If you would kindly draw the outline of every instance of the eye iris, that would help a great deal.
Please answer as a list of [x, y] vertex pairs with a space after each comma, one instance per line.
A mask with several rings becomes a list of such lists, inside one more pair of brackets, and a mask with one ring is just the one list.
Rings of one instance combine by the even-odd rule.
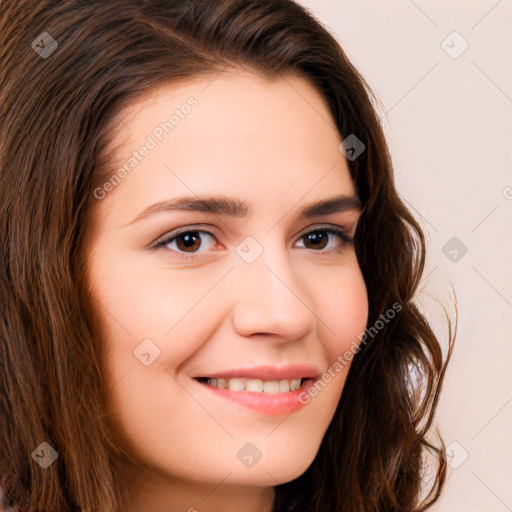
[[[322, 240], [327, 243], [328, 237], [324, 231], [317, 231], [315, 232], [310, 233], [306, 236], [307, 242], [312, 241], [313, 243], [313, 247], [319, 248], [318, 247], [320, 246], [315, 242], [319, 241], [322, 242]], [[325, 242], [321, 247], [322, 248], [326, 247], [325, 246]]]
[[[200, 237], [198, 236], [198, 232], [190, 232], [177, 236], [177, 247], [181, 250], [197, 249], [199, 247], [194, 247], [194, 242], [196, 245], [200, 244]], [[179, 242], [184, 242], [184, 246], [182, 243]]]

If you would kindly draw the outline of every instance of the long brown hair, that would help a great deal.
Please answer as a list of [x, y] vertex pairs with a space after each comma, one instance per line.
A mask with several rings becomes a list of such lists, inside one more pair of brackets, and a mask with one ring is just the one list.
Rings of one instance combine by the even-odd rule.
[[[296, 480], [276, 486], [274, 511], [359, 512], [420, 511], [436, 501], [445, 481], [444, 445], [434, 446], [427, 438], [455, 335], [450, 324], [448, 350], [444, 362], [441, 346], [430, 325], [413, 301], [424, 269], [426, 247], [422, 230], [396, 192], [390, 155], [373, 101], [378, 99], [331, 34], [307, 10], [292, 0], [2, 0], [0, 4], [0, 279], [1, 312], [0, 337], [0, 482], [14, 510], [118, 512], [123, 466], [134, 462], [120, 446], [109, 424], [101, 345], [83, 293], [84, 265], [95, 187], [105, 180], [108, 157], [105, 151], [114, 120], [123, 107], [155, 88], [202, 76], [213, 76], [228, 68], [244, 69], [271, 79], [297, 74], [310, 81], [325, 98], [342, 139], [353, 133], [365, 144], [365, 151], [347, 164], [364, 209], [355, 234], [355, 251], [367, 286], [369, 302], [368, 326], [374, 325], [396, 302], [402, 306], [394, 319], [363, 343], [354, 357], [338, 408], [312, 465]], [[436, 473], [428, 496], [421, 501], [422, 455], [427, 449], [436, 458]], [[48, 468], [42, 469], [32, 454], [45, 441], [59, 454]], [[421, 371], [423, 392], [411, 392], [411, 366]]]

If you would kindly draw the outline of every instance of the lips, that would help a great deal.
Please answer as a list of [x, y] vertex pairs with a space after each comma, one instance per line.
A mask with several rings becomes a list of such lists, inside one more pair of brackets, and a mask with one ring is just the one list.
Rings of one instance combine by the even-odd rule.
[[309, 401], [305, 401], [300, 397], [308, 392], [320, 375], [319, 371], [308, 365], [296, 365], [284, 367], [276, 367], [264, 366], [249, 368], [242, 368], [211, 373], [207, 376], [194, 377], [193, 380], [197, 382], [201, 393], [206, 393], [205, 398], [210, 396], [213, 401], [212, 407], [223, 402], [231, 402], [237, 408], [250, 409], [259, 415], [266, 416], [281, 416], [297, 412], [306, 407]]

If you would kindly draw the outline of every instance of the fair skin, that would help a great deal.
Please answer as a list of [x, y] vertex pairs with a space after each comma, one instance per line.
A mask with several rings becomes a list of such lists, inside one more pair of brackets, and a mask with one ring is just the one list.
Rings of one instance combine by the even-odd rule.
[[[88, 249], [92, 296], [96, 299], [108, 353], [109, 404], [129, 451], [148, 468], [143, 474], [135, 474], [128, 487], [121, 512], [236, 511], [271, 512], [275, 486], [296, 479], [311, 465], [338, 404], [348, 372], [347, 365], [307, 404], [290, 412], [268, 413], [224, 398], [194, 378], [236, 369], [265, 365], [278, 369], [291, 364], [310, 365], [321, 377], [366, 327], [368, 308], [366, 288], [352, 244], [325, 229], [339, 227], [352, 237], [361, 211], [354, 207], [304, 219], [299, 215], [306, 205], [336, 196], [356, 196], [345, 157], [338, 149], [341, 139], [322, 97], [305, 79], [294, 77], [269, 81], [248, 73], [226, 72], [216, 78], [203, 78], [155, 91], [122, 111], [122, 124], [113, 132], [112, 155], [117, 170], [147, 139], [154, 129], [192, 96], [199, 102], [96, 206], [97, 228]], [[179, 196], [222, 195], [248, 202], [250, 210], [245, 217], [197, 211], [162, 211], [131, 222], [150, 205]], [[250, 263], [236, 251], [248, 236], [264, 251]], [[183, 235], [153, 251], [152, 246], [178, 228], [185, 228], [193, 243], [185, 244]], [[146, 366], [133, 354], [144, 339], [152, 340], [142, 352], [160, 355]], [[252, 456], [255, 445], [262, 457], [249, 468], [237, 455], [244, 445]]]

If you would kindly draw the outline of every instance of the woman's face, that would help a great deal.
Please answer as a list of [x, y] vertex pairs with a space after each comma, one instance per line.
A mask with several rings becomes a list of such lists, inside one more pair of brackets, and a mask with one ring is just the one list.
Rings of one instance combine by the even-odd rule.
[[[109, 403], [115, 420], [124, 434], [130, 451], [163, 480], [188, 485], [272, 486], [295, 479], [306, 470], [314, 458], [340, 398], [349, 367], [333, 364], [350, 349], [366, 326], [368, 307], [366, 289], [353, 246], [342, 237], [353, 237], [360, 210], [349, 200], [308, 212], [314, 204], [340, 197], [356, 196], [345, 157], [339, 149], [341, 139], [322, 96], [306, 81], [297, 77], [270, 81], [246, 74], [226, 74], [160, 90], [122, 111], [122, 121], [112, 140], [113, 179], [95, 193], [98, 225], [88, 249], [90, 292], [96, 300], [108, 356]], [[330, 376], [314, 395], [306, 391], [330, 369]], [[198, 378], [216, 379], [206, 383]]]

